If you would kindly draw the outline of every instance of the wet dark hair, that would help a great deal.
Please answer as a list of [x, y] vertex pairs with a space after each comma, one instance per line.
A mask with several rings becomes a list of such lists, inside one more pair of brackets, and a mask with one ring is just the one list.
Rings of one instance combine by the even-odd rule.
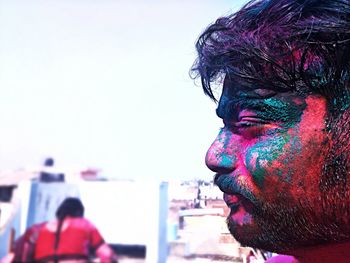
[[75, 217], [75, 218], [79, 217], [83, 217], [84, 213], [84, 207], [80, 199], [72, 197], [68, 197], [62, 202], [56, 211], [56, 217], [58, 220], [58, 224], [55, 236], [55, 244], [54, 246], [55, 250], [57, 249], [59, 244], [60, 238], [60, 234], [63, 224], [65, 218], [69, 216], [70, 217]]
[[255, 0], [248, 2], [239, 12], [220, 18], [203, 32], [196, 43], [198, 57], [192, 68], [193, 77], [200, 77], [204, 91], [211, 99], [216, 100], [211, 84], [224, 76], [233, 77], [236, 84], [252, 89], [259, 88], [273, 89], [279, 92], [288, 91], [296, 91], [302, 94], [315, 93], [325, 96], [327, 100], [332, 102], [334, 107], [343, 109], [349, 107], [350, 53], [350, 2], [346, 0]]

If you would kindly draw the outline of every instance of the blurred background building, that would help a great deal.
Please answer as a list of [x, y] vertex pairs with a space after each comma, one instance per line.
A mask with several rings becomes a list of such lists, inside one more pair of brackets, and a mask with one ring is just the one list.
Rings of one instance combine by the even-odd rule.
[[181, 262], [194, 261], [200, 259], [205, 259], [209, 262], [223, 261], [232, 262], [243, 262], [244, 258], [251, 250], [240, 246], [228, 232], [225, 222], [228, 210], [221, 197], [221, 192], [210, 181], [198, 180], [160, 182], [155, 180], [148, 180], [144, 181], [107, 179], [101, 176], [97, 170], [88, 170], [82, 169], [80, 173], [65, 171], [63, 181], [58, 177], [53, 177], [49, 180], [41, 180], [42, 171], [16, 171], [9, 175], [2, 175], [0, 190], [1, 201], [0, 206], [1, 211], [0, 222], [0, 257], [4, 256], [11, 250], [11, 246], [14, 240], [33, 224], [54, 219], [56, 209], [65, 197], [70, 196], [79, 197], [84, 203], [86, 210], [85, 216], [94, 223], [101, 232], [105, 239], [119, 255], [122, 262]]
[[[194, 43], [206, 26], [218, 17], [241, 7], [245, 1], [219, 0], [164, 1], [90, 0], [50, 0], [10, 1], [0, 0], [0, 127], [0, 256], [6, 254], [13, 240], [33, 223], [51, 218], [57, 203], [67, 195], [80, 196], [87, 205], [87, 216], [99, 226], [110, 243], [121, 253], [138, 255], [143, 260], [168, 260], [195, 257], [226, 256], [230, 259], [239, 257], [240, 249], [228, 234], [225, 225], [226, 210], [220, 194], [210, 181], [212, 175], [204, 164], [204, 154], [222, 125], [215, 115], [216, 105], [203, 95], [201, 88], [189, 76], [189, 70], [196, 56]], [[55, 157], [54, 164], [39, 165], [48, 155]], [[146, 232], [152, 230], [150, 237]]]

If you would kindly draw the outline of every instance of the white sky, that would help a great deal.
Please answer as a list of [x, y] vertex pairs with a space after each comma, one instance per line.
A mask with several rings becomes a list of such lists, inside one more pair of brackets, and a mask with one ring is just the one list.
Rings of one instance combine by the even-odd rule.
[[242, 6], [242, 0], [135, 0], [55, 0], [0, 0], [0, 170], [13, 169], [40, 164], [46, 156], [54, 157], [58, 166], [88, 166], [101, 168], [106, 176], [121, 178], [155, 178], [159, 179], [210, 178], [213, 174], [205, 167], [204, 160], [205, 153], [222, 124], [215, 116], [216, 106], [188, 76], [189, 69], [195, 57], [194, 41], [208, 24], [218, 17]]

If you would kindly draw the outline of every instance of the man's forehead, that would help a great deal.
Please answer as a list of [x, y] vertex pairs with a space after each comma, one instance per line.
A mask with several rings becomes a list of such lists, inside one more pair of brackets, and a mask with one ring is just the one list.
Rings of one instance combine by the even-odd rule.
[[[223, 87], [222, 93], [219, 101], [218, 110], [221, 111], [229, 105], [236, 105], [236, 107], [242, 107], [245, 105], [251, 105], [259, 106], [261, 108], [265, 106], [271, 108], [272, 106], [280, 108], [288, 108], [294, 106], [303, 108], [305, 100], [308, 94], [299, 94], [298, 92], [290, 90], [282, 90], [280, 91], [275, 88], [266, 87], [258, 84], [241, 85], [233, 77], [225, 77]], [[270, 104], [273, 103], [274, 105]]]

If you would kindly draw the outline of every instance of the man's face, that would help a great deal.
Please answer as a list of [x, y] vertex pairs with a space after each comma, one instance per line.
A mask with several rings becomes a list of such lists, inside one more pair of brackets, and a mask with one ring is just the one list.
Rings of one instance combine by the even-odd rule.
[[244, 245], [275, 251], [289, 251], [301, 246], [313, 245], [317, 243], [328, 242], [329, 235], [337, 231], [330, 226], [335, 215], [332, 206], [332, 197], [320, 190], [320, 180], [326, 157], [331, 147], [332, 141], [326, 129], [326, 119], [327, 115], [326, 100], [318, 95], [299, 96], [293, 93], [277, 93], [272, 91], [260, 89], [251, 91], [239, 90], [232, 81], [226, 79], [216, 114], [224, 121], [224, 126], [207, 152], [206, 161], [207, 166], [216, 173], [215, 182], [224, 193], [224, 200], [232, 210], [227, 219], [230, 231], [236, 239]]

